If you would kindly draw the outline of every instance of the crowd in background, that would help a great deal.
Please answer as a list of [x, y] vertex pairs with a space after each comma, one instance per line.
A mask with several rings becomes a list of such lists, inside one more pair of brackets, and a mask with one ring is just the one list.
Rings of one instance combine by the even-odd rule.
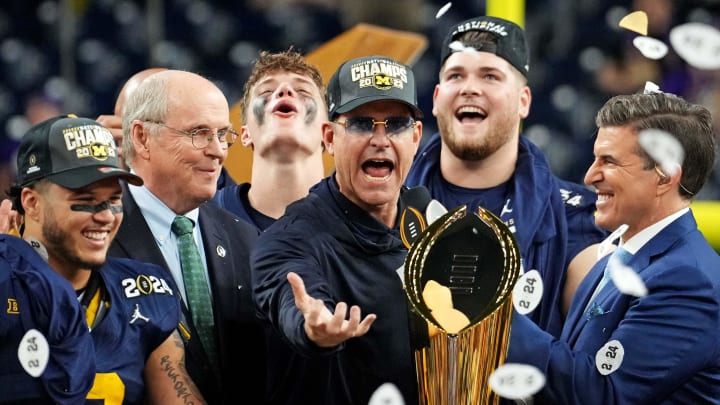
[[[14, 175], [14, 153], [20, 136], [33, 124], [58, 113], [71, 112], [90, 117], [111, 112], [120, 85], [135, 72], [152, 65], [197, 72], [210, 78], [221, 88], [232, 105], [240, 99], [244, 83], [260, 50], [280, 51], [291, 45], [305, 54], [360, 22], [422, 33], [430, 40], [428, 48], [413, 66], [418, 84], [419, 103], [427, 117], [431, 119], [432, 92], [437, 79], [439, 47], [449, 26], [471, 16], [484, 14], [484, 1], [455, 1], [442, 17], [435, 16], [446, 0], [349, 1], [331, 0], [86, 0], [82, 1], [32, 0], [7, 0], [0, 7], [0, 179], [0, 193], [7, 189], [6, 181]], [[720, 27], [720, 0], [546, 0], [526, 2], [525, 26], [531, 50], [529, 84], [534, 93], [530, 116], [524, 121], [524, 133], [543, 149], [557, 175], [578, 182], [591, 160], [591, 147], [595, 134], [594, 114], [611, 95], [638, 92], [648, 80], [659, 84], [661, 89], [705, 106], [720, 118], [720, 79], [718, 71], [701, 70], [690, 67], [671, 50], [668, 55], [657, 62], [643, 57], [630, 41], [638, 34], [619, 28], [618, 21], [631, 11], [644, 10], [649, 18], [649, 36], [668, 42], [668, 32], [676, 25], [693, 21]], [[717, 167], [697, 200], [720, 200], [720, 171]], [[424, 119], [424, 137], [436, 132], [435, 120]]]

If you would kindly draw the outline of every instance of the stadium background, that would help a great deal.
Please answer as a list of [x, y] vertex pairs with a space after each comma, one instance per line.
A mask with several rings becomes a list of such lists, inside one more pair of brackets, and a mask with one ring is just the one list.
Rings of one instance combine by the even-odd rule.
[[[130, 75], [151, 65], [195, 71], [217, 82], [233, 106], [242, 96], [242, 87], [259, 50], [280, 51], [292, 46], [305, 54], [360, 22], [421, 33], [427, 37], [429, 46], [413, 66], [419, 86], [419, 101], [426, 116], [431, 117], [433, 87], [437, 79], [439, 48], [450, 25], [486, 12], [484, 1], [454, 1], [451, 8], [440, 18], [435, 17], [445, 0], [238, 0], [1, 0], [0, 19], [0, 176], [11, 177], [17, 140], [31, 124], [56, 111], [92, 117], [112, 112], [118, 89]], [[525, 5], [525, 26], [531, 50], [531, 68], [529, 79], [534, 97], [529, 118], [524, 123], [524, 132], [546, 152], [556, 174], [579, 183], [590, 162], [594, 132], [594, 114], [611, 95], [640, 91], [647, 79], [659, 84], [662, 90], [672, 92], [710, 108], [720, 123], [720, 71], [702, 71], [688, 66], [672, 51], [660, 61], [646, 60], [630, 42], [636, 34], [618, 27], [617, 22], [630, 11], [643, 10], [649, 15], [649, 36], [666, 41], [670, 28], [690, 21], [720, 26], [719, 0], [528, 0]], [[712, 179], [697, 198], [701, 200], [720, 200], [720, 171], [717, 166]], [[424, 120], [426, 137], [437, 129], [432, 119]]]

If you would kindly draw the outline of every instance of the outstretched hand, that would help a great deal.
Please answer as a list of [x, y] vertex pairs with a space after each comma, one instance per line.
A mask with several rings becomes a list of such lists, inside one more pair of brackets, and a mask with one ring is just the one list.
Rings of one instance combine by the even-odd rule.
[[350, 308], [349, 320], [347, 318], [347, 303], [339, 302], [336, 306], [334, 314], [329, 311], [322, 300], [313, 298], [307, 294], [303, 280], [295, 273], [291, 272], [286, 276], [292, 288], [296, 305], [303, 315], [305, 320], [304, 328], [308, 338], [320, 347], [333, 347], [351, 338], [365, 335], [376, 318], [376, 314], [368, 314], [361, 322], [361, 309], [355, 305]]

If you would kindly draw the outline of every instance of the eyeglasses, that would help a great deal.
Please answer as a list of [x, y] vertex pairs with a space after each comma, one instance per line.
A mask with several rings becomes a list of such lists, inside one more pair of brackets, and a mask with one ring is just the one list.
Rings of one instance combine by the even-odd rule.
[[171, 127], [161, 122], [149, 121], [144, 121], [146, 122], [162, 126], [183, 135], [190, 137], [193, 145], [196, 149], [205, 149], [213, 140], [216, 136], [221, 145], [226, 144], [229, 148], [236, 141], [239, 135], [233, 128], [229, 127], [215, 130], [208, 128], [197, 128], [190, 131], [186, 131]]
[[386, 134], [390, 136], [398, 135], [411, 128], [415, 127], [417, 123], [413, 118], [407, 117], [386, 117], [386, 119], [382, 121], [376, 121], [371, 117], [358, 116], [346, 118], [345, 121], [336, 121], [336, 123], [345, 127], [348, 133], [362, 135], [371, 135], [374, 131], [376, 125], [384, 125]]

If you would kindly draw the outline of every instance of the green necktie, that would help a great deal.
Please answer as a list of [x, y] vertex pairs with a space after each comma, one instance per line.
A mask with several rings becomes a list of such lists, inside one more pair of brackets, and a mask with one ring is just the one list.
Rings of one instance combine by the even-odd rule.
[[217, 350], [214, 335], [214, 322], [212, 306], [212, 302], [203, 264], [193, 236], [194, 222], [185, 216], [177, 216], [174, 220], [171, 227], [172, 231], [177, 237], [182, 271], [188, 304], [197, 333], [214, 370], [217, 371]]

